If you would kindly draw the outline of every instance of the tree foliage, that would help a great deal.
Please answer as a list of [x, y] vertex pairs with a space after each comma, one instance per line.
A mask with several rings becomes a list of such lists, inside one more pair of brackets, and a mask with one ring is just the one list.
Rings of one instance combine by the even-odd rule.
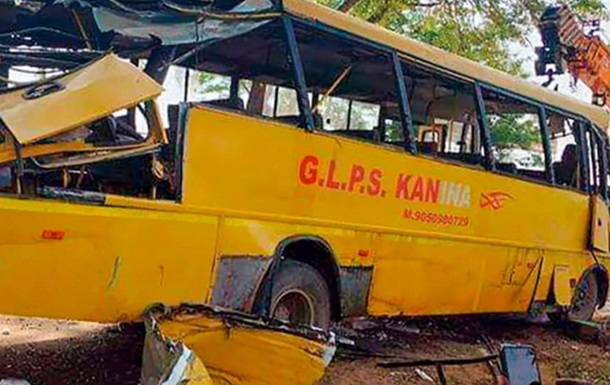
[[[523, 75], [522, 60], [510, 51], [515, 44], [524, 45], [528, 44], [528, 36], [535, 32], [537, 22], [545, 7], [554, 4], [546, 0], [316, 0], [322, 4], [351, 13], [356, 16], [389, 29], [512, 74]], [[581, 16], [589, 18], [605, 18], [608, 12], [601, 0], [565, 0], [564, 3]]]
[[541, 134], [540, 129], [537, 123], [531, 119], [523, 118], [527, 115], [519, 114], [503, 114], [503, 115], [490, 117], [490, 130], [492, 142], [497, 149], [506, 149], [515, 147], [519, 147], [523, 149], [531, 149], [535, 146], [541, 144]]

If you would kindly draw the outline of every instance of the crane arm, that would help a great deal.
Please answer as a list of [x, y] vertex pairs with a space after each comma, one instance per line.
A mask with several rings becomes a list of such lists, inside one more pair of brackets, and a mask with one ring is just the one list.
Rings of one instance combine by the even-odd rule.
[[[539, 28], [542, 36], [543, 46], [537, 49], [538, 59], [536, 66], [537, 75], [547, 75], [562, 74], [567, 72], [571, 74], [575, 80], [580, 81], [589, 87], [593, 92], [595, 104], [610, 106], [610, 48], [603, 42], [601, 38], [593, 33], [586, 33], [585, 29], [588, 24], [583, 22], [566, 7], [548, 7], [542, 17]], [[593, 22], [592, 26], [598, 26], [598, 22]]]

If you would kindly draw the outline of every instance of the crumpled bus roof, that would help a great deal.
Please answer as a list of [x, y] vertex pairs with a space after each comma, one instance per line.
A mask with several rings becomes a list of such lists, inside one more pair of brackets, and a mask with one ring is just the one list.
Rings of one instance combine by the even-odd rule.
[[[0, 31], [22, 31], [9, 36], [30, 36], [29, 40], [3, 38], [2, 44], [15, 45], [49, 43], [53, 46], [82, 49], [90, 44], [97, 52], [111, 48], [112, 35], [121, 36], [128, 46], [135, 45], [147, 36], [151, 42], [158, 41], [163, 45], [188, 44], [203, 44], [212, 40], [230, 38], [249, 31], [286, 13], [300, 19], [311, 20], [393, 48], [412, 60], [427, 64], [433, 64], [459, 76], [489, 84], [588, 118], [599, 127], [608, 129], [610, 117], [604, 109], [552, 91], [426, 44], [420, 42], [307, 0], [219, 0], [204, 2], [189, 0], [178, 2], [167, 0], [79, 0], [80, 8], [68, 10], [69, 1], [44, 0], [45, 5], [40, 13], [32, 11], [31, 19], [23, 17], [28, 23], [9, 23], [3, 27], [0, 16]], [[80, 29], [73, 19], [74, 12], [79, 15], [84, 30]], [[84, 32], [88, 40], [77, 38]], [[205, 18], [206, 23], [200, 23], [199, 18]], [[12, 60], [13, 55], [7, 55], [6, 60]], [[52, 25], [54, 34], [47, 30]], [[31, 25], [42, 26], [32, 29]], [[40, 60], [49, 58], [35, 57]], [[214, 8], [214, 4], [223, 6]]]
[[[107, 55], [98, 60], [63, 76], [28, 87], [22, 87], [0, 95], [0, 118], [17, 141], [22, 144], [28, 144], [66, 132], [125, 108], [131, 107], [159, 95], [163, 90], [161, 86], [133, 65], [113, 55]], [[42, 87], [51, 84], [55, 91], [42, 96], [31, 98], [27, 96], [37, 87]]]

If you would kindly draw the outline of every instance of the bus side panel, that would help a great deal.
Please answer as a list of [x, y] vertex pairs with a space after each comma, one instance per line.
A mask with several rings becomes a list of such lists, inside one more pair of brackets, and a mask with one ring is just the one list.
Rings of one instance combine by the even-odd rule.
[[[510, 248], [479, 243], [472, 243], [438, 239], [414, 238], [401, 237], [403, 241], [398, 243], [384, 239], [382, 249], [379, 253], [375, 266], [370, 312], [377, 315], [385, 314], [434, 315], [523, 311], [527, 309], [536, 285], [536, 275], [533, 268], [538, 254], [529, 255], [525, 252]], [[414, 257], [405, 258], [396, 252], [398, 248], [408, 248]], [[520, 272], [512, 262], [517, 260], [524, 265]]]
[[[578, 257], [586, 247], [590, 205], [585, 195], [423, 157], [414, 157], [398, 149], [394, 150], [325, 133], [312, 133], [272, 122], [202, 107], [195, 107], [189, 111], [188, 160], [185, 171], [185, 204], [271, 215], [288, 224], [306, 220], [327, 227], [378, 233], [379, 239], [372, 254], [374, 270], [369, 309], [373, 314], [415, 314], [525, 311], [533, 296], [541, 265], [552, 270], [554, 251], [562, 251]], [[358, 259], [357, 251], [343, 243], [331, 245], [342, 262]], [[305, 227], [286, 232], [279, 227], [275, 239], [304, 233]], [[261, 235], [260, 242], [269, 242]], [[251, 254], [245, 248], [239, 252]]]
[[258, 289], [271, 262], [277, 251], [278, 245], [298, 235], [315, 236], [326, 241], [331, 245], [336, 263], [340, 266], [342, 315], [347, 316], [364, 315], [366, 312], [374, 255], [378, 241], [378, 233], [361, 231], [346, 227], [335, 227], [321, 226], [312, 221], [303, 221], [290, 223], [268, 220], [237, 218], [225, 218], [222, 225], [219, 253], [220, 260], [216, 270], [212, 304], [249, 312], [253, 307]]
[[27, 316], [74, 319], [107, 322], [132, 320], [139, 317], [146, 308], [156, 303], [171, 305], [187, 301], [205, 301], [213, 262], [217, 225], [217, 218], [163, 212], [90, 206], [75, 204], [2, 198], [0, 202], [0, 301], [0, 313]]

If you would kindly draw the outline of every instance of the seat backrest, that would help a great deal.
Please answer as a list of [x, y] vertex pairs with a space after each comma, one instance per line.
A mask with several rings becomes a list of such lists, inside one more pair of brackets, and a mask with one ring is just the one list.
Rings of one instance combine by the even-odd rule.
[[575, 186], [577, 179], [577, 173], [579, 161], [578, 148], [575, 144], [568, 144], [563, 151], [561, 162], [556, 162], [553, 166], [557, 183], [570, 186]]
[[438, 143], [433, 141], [429, 142], [419, 142], [418, 145], [418, 150], [421, 154], [428, 155], [433, 155], [437, 154], [438, 147]]
[[241, 111], [245, 111], [245, 105], [242, 99], [238, 98], [234, 99], [229, 98], [227, 99], [222, 99], [203, 102], [206, 104], [213, 106]]
[[514, 163], [510, 162], [497, 162], [496, 165], [497, 170], [503, 172], [512, 174], [516, 174], [518, 171], [517, 167]]
[[573, 166], [575, 168], [578, 164], [578, 148], [576, 144], [567, 144], [562, 155], [562, 161], [565, 165], [569, 166]]
[[378, 130], [334, 130], [333, 133], [344, 136], [354, 138], [360, 139], [373, 142], [380, 142], [380, 135]]

